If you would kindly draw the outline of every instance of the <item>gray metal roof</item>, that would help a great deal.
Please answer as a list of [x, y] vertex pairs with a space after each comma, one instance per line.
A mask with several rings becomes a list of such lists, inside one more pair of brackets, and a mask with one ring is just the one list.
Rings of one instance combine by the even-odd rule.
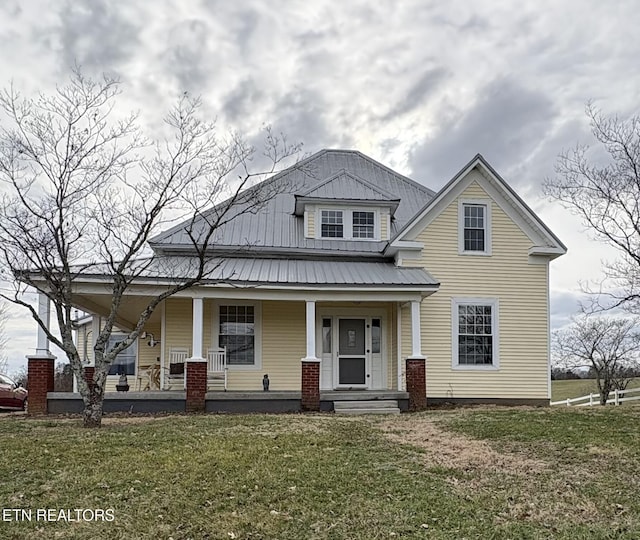
[[[323, 252], [380, 253], [386, 243], [358, 242], [308, 239], [304, 237], [303, 219], [295, 215], [295, 194], [307, 193], [317, 187], [337, 198], [342, 195], [349, 200], [349, 189], [354, 187], [354, 177], [365, 181], [358, 183], [360, 195], [371, 196], [375, 193], [393, 197], [399, 201], [391, 226], [391, 236], [395, 235], [434, 195], [433, 191], [395, 172], [357, 151], [335, 150], [323, 150], [266, 181], [272, 186], [281, 187], [256, 213], [245, 213], [238, 216], [218, 230], [213, 242], [216, 247], [247, 246], [262, 248], [271, 248], [275, 251], [291, 249], [314, 252], [319, 255]], [[167, 251], [188, 247], [190, 242], [183, 225], [179, 225], [151, 239], [150, 243], [155, 250]], [[338, 180], [341, 174], [346, 181], [341, 188]]]
[[[222, 257], [210, 259], [207, 264], [205, 283], [218, 283], [284, 286], [355, 286], [435, 288], [439, 285], [438, 281], [424, 269], [396, 267], [392, 262], [366, 262], [273, 258]], [[137, 260], [135, 264], [141, 279], [171, 280], [173, 276], [183, 279], [194, 274], [198, 264], [196, 258], [168, 256]], [[94, 276], [107, 277], [108, 273], [103, 265], [97, 265], [89, 269], [84, 269], [82, 275], [86, 277]]]
[[341, 170], [333, 176], [303, 192], [296, 195], [301, 197], [348, 200], [364, 200], [387, 201], [399, 200], [398, 197], [385, 191], [345, 170]]

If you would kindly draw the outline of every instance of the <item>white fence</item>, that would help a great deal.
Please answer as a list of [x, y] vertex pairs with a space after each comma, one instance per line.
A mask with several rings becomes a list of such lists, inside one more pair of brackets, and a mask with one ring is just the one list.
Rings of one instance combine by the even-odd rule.
[[[558, 405], [575, 406], [579, 407], [588, 406], [600, 405], [600, 393], [592, 393], [588, 395], [580, 397], [552, 402], [549, 404], [552, 406]], [[640, 388], [621, 390], [616, 389], [609, 394], [609, 398], [606, 403], [608, 405], [610, 404], [619, 405], [624, 402], [640, 400], [640, 395], [632, 396], [628, 397], [628, 395], [640, 393]]]

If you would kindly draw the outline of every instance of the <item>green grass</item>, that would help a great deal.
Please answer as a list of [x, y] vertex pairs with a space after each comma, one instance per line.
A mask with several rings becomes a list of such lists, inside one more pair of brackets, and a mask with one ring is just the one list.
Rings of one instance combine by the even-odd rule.
[[371, 417], [353, 419], [324, 415], [180, 416], [160, 418], [110, 419], [100, 431], [84, 430], [75, 419], [32, 420], [16, 416], [0, 417], [0, 502], [3, 509], [114, 509], [115, 522], [0, 522], [0, 538], [128, 539], [247, 538], [281, 539], [474, 538], [640, 538], [640, 500], [637, 496], [640, 465], [640, 408], [628, 407], [590, 410], [560, 409], [465, 409], [406, 415], [391, 420]]
[[[569, 398], [574, 398], [584, 396], [590, 393], [598, 393], [595, 379], [576, 379], [574, 380], [566, 380], [552, 381], [552, 401], [558, 401]], [[640, 378], [636, 378], [630, 382], [628, 388], [636, 388], [640, 387]]]

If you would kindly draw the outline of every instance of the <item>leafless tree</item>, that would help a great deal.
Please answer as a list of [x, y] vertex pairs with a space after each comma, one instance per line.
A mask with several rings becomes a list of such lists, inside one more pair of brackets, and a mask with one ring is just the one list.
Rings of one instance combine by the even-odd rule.
[[[78, 382], [78, 388], [84, 402], [84, 426], [100, 427], [107, 371], [117, 355], [136, 341], [150, 316], [162, 301], [201, 282], [214, 268], [209, 251], [218, 229], [241, 214], [258, 211], [282, 187], [268, 181], [256, 184], [257, 180], [300, 152], [300, 145], [289, 145], [284, 138], [267, 131], [262, 157], [238, 133], [221, 134], [215, 124], [199, 119], [200, 101], [183, 95], [163, 120], [168, 135], [157, 142], [144, 136], [136, 114], [120, 118], [115, 107], [120, 82], [106, 76], [97, 81], [87, 78], [77, 68], [67, 84], [58, 87], [54, 93], [25, 99], [12, 86], [0, 93], [0, 109], [6, 117], [0, 126], [0, 179], [5, 184], [0, 201], [0, 259], [5, 280], [15, 280], [16, 290], [4, 297], [28, 310], [51, 341], [66, 353]], [[107, 279], [112, 301], [99, 334], [94, 338], [95, 368], [93, 387], [84, 381], [81, 357], [73, 341], [74, 280], [85, 272], [98, 272]], [[172, 280], [149, 301], [125, 339], [109, 349], [109, 342], [123, 298], [136, 278], [162, 266]], [[186, 232], [190, 240], [192, 256], [185, 258], [179, 272], [148, 248], [148, 239], [178, 216], [187, 220]], [[24, 293], [35, 290], [45, 294], [51, 301], [58, 334], [48, 328]], [[269, 161], [269, 167], [260, 174], [249, 171], [252, 158]]]
[[[605, 280], [596, 287], [586, 286], [585, 291], [593, 294], [593, 305], [589, 307], [594, 311], [618, 307], [640, 315], [640, 116], [633, 116], [627, 120], [605, 116], [590, 103], [586, 109], [592, 132], [598, 144], [595, 149], [579, 145], [572, 150], [563, 152], [559, 157], [555, 178], [546, 180], [544, 186], [545, 193], [552, 198], [558, 200], [580, 217], [584, 225], [594, 233], [596, 238], [615, 248], [620, 256], [617, 260], [605, 263]], [[604, 150], [603, 157], [598, 155], [598, 150]]]
[[634, 318], [618, 318], [589, 315], [582, 315], [573, 319], [572, 323], [564, 329], [554, 332], [551, 340], [556, 362], [567, 368], [589, 368], [595, 375], [601, 405], [605, 405], [611, 391], [615, 389], [624, 390], [627, 386], [640, 362], [640, 331], [638, 331], [638, 321]]
[[6, 329], [6, 323], [9, 317], [8, 308], [4, 302], [0, 301], [0, 373], [8, 373], [8, 362], [9, 358], [7, 353], [8, 337]]

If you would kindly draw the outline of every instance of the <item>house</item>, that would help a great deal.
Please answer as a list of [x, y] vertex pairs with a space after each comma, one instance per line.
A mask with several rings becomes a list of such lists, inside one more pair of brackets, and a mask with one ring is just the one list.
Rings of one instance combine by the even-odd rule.
[[[110, 373], [107, 391], [114, 391], [120, 367], [133, 377], [145, 378], [145, 386], [168, 394], [182, 393], [191, 384], [200, 385], [197, 393], [187, 389], [186, 400], [195, 394], [200, 408], [216, 411], [215, 400], [227, 403], [235, 396], [248, 408], [263, 409], [267, 398], [292, 402], [307, 409], [330, 408], [344, 396], [396, 397], [402, 408], [422, 408], [425, 402], [479, 402], [549, 404], [550, 394], [549, 333], [549, 263], [567, 249], [480, 154], [476, 156], [437, 193], [356, 151], [323, 150], [267, 181], [282, 187], [259, 212], [242, 214], [219, 230], [214, 244], [212, 272], [201, 285], [168, 298], [148, 321], [145, 335]], [[161, 258], [124, 300], [117, 324], [129, 329], [152, 291], [162, 284], [164, 267], [178, 268], [189, 258], [190, 242], [181, 224], [151, 239], [151, 247]], [[89, 275], [78, 283], [77, 307], [93, 314], [90, 324], [96, 330], [111, 301], [98, 276]], [[269, 394], [262, 392], [265, 375], [269, 381]]]

